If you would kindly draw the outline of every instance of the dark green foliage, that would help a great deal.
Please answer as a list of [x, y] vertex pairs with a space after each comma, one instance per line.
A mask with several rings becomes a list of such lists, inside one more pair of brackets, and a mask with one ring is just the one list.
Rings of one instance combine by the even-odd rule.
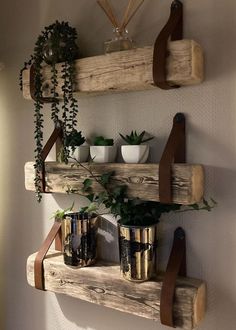
[[94, 146], [113, 146], [114, 142], [114, 140], [112, 139], [107, 139], [102, 136], [99, 136], [95, 138], [94, 141]]
[[155, 137], [151, 137], [144, 139], [144, 136], [146, 132], [144, 131], [139, 134], [135, 131], [131, 131], [131, 134], [129, 135], [123, 136], [120, 132], [119, 134], [121, 137], [127, 144], [132, 145], [139, 145], [143, 143], [147, 142], [153, 139]]
[[85, 142], [85, 138], [82, 136], [82, 132], [75, 129], [69, 133], [66, 137], [65, 140], [65, 144], [68, 148], [70, 146], [73, 147], [80, 146]]
[[[162, 214], [172, 212], [182, 212], [194, 210], [204, 210], [211, 211], [217, 204], [212, 198], [210, 203], [204, 199], [203, 199], [202, 203], [190, 205], [187, 207], [180, 204], [163, 204], [159, 202], [149, 201], [143, 201], [139, 199], [129, 199], [127, 193], [127, 185], [112, 185], [112, 177], [115, 173], [113, 172], [104, 173], [98, 180], [93, 174], [91, 170], [80, 164], [77, 166], [81, 166], [88, 171], [92, 178], [84, 180], [83, 192], [87, 193], [86, 197], [88, 198], [91, 203], [88, 207], [88, 209], [92, 207], [93, 211], [98, 211], [100, 205], [104, 205], [108, 210], [108, 212], [119, 218], [121, 224], [135, 226], [149, 226], [158, 223]], [[91, 188], [93, 180], [100, 184], [104, 190], [99, 193], [91, 193]]]
[[[42, 30], [35, 44], [34, 52], [29, 61], [24, 63], [24, 67], [20, 72], [20, 87], [22, 90], [22, 72], [33, 64], [35, 68], [35, 101], [34, 105], [35, 109], [34, 119], [35, 127], [34, 135], [36, 143], [35, 154], [35, 183], [36, 193], [38, 201], [41, 201], [41, 172], [43, 163], [41, 154], [43, 145], [43, 117], [42, 112], [43, 104], [41, 99], [42, 97], [42, 77], [41, 70], [44, 64], [46, 63], [51, 65], [51, 81], [52, 85], [51, 92], [53, 99], [51, 106], [51, 118], [56, 126], [62, 118], [62, 124], [64, 140], [63, 158], [67, 161], [69, 153], [65, 142], [67, 138], [76, 127], [77, 121], [78, 106], [77, 101], [73, 96], [73, 92], [75, 81], [75, 72], [74, 61], [78, 56], [78, 47], [76, 44], [77, 33], [75, 29], [70, 27], [67, 22], [56, 22], [50, 25]], [[62, 72], [62, 78], [64, 79], [64, 83], [62, 87], [63, 93], [62, 115], [59, 119], [60, 108], [57, 90], [58, 84], [58, 79], [56, 65], [59, 62], [64, 62]]]

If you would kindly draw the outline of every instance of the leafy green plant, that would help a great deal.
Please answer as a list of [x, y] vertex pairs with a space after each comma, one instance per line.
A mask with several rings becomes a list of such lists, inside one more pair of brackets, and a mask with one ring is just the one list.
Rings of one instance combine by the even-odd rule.
[[66, 213], [72, 211], [74, 207], [74, 201], [71, 206], [65, 209], [63, 209], [55, 211], [52, 216], [51, 219], [56, 219], [54, 220], [59, 221], [63, 219]]
[[65, 141], [65, 145], [68, 147], [72, 147], [81, 146], [85, 141], [85, 137], [82, 136], [82, 132], [75, 129], [72, 131], [66, 136]]
[[93, 141], [94, 146], [113, 146], [114, 142], [114, 140], [113, 139], [109, 139], [105, 138], [102, 136], [97, 136], [96, 138], [95, 136], [94, 143]]
[[[90, 177], [84, 180], [82, 190], [80, 193], [88, 198], [90, 202], [88, 209], [92, 208], [93, 212], [100, 213], [101, 215], [100, 209], [104, 205], [108, 213], [112, 213], [115, 217], [120, 219], [120, 223], [124, 225], [137, 226], [148, 226], [159, 222], [159, 220], [162, 214], [172, 212], [184, 212], [197, 210], [198, 211], [202, 210], [211, 211], [217, 204], [212, 198], [209, 203], [207, 200], [203, 199], [202, 203], [189, 205], [190, 206], [184, 206], [180, 204], [163, 204], [159, 202], [147, 201], [143, 201], [139, 199], [129, 199], [127, 193], [127, 185], [116, 185], [112, 184], [112, 177], [114, 173], [113, 171], [102, 174], [99, 178], [93, 174], [91, 168], [79, 163], [76, 166], [81, 166], [89, 173]], [[101, 187], [102, 191], [98, 193], [94, 193], [92, 187], [94, 182], [98, 183]], [[79, 192], [68, 188], [68, 193], [77, 193]], [[84, 208], [85, 212], [86, 208]]]
[[143, 143], [147, 142], [153, 139], [155, 137], [151, 137], [144, 139], [145, 131], [143, 131], [139, 134], [135, 131], [131, 131], [130, 135], [127, 135], [125, 136], [120, 133], [119, 134], [121, 137], [127, 144], [132, 145], [139, 145]]
[[[77, 33], [75, 29], [69, 26], [67, 22], [56, 22], [48, 26], [41, 32], [35, 44], [34, 51], [29, 61], [24, 63], [24, 66], [20, 72], [20, 87], [22, 90], [22, 77], [23, 71], [33, 64], [35, 73], [34, 78], [34, 109], [35, 107], [34, 119], [35, 127], [34, 136], [36, 144], [35, 153], [35, 185], [37, 198], [40, 203], [41, 199], [41, 172], [43, 168], [42, 154], [43, 142], [43, 116], [42, 111], [43, 105], [42, 96], [43, 98], [42, 77], [42, 69], [45, 64], [51, 65], [51, 93], [52, 97], [51, 108], [51, 118], [56, 126], [61, 118], [62, 122], [64, 141], [70, 133], [75, 129], [77, 122], [78, 104], [73, 95], [73, 90], [75, 82], [75, 70], [74, 61], [78, 56], [78, 47], [76, 44]], [[56, 66], [57, 62], [63, 62], [62, 67], [62, 74], [63, 84], [62, 88], [63, 94], [61, 107], [60, 107], [57, 89], [58, 85], [58, 72]], [[68, 150], [64, 143], [64, 156], [68, 158]], [[61, 117], [59, 112], [62, 112]]]

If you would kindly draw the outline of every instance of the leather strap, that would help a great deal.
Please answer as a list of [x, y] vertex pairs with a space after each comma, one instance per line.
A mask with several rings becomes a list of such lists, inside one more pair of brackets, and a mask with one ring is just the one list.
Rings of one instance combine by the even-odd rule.
[[44, 163], [50, 151], [55, 143], [58, 139], [62, 140], [63, 136], [62, 124], [59, 121], [58, 124], [54, 129], [54, 130], [49, 138], [42, 151], [42, 159], [43, 163], [41, 175], [41, 188], [43, 193], [46, 193], [46, 189], [45, 170], [45, 165]]
[[44, 276], [43, 261], [50, 247], [56, 236], [61, 230], [61, 222], [57, 221], [55, 221], [49, 233], [38, 252], [35, 259], [34, 266], [34, 270], [35, 286], [36, 288], [41, 290], [45, 290], [44, 283]]
[[160, 305], [160, 319], [162, 324], [172, 327], [174, 327], [173, 312], [174, 296], [175, 292], [176, 282], [177, 276], [186, 276], [186, 246], [185, 233], [183, 229], [180, 227], [175, 230], [173, 244], [166, 271], [164, 276], [162, 288], [161, 292]]
[[171, 8], [169, 20], [159, 34], [156, 40], [154, 45], [153, 60], [153, 78], [154, 84], [162, 89], [169, 89], [176, 88], [180, 87], [175, 85], [176, 86], [170, 85], [166, 80], [166, 59], [168, 55], [167, 47], [170, 36], [172, 40], [179, 40], [183, 38], [183, 6], [180, 0], [174, 0], [171, 5]]
[[159, 198], [161, 203], [165, 203], [170, 204], [172, 201], [172, 187], [171, 183], [172, 175], [172, 162], [180, 163], [184, 163], [186, 159], [186, 147], [185, 124], [185, 116], [181, 113], [177, 113], [173, 120], [173, 126], [166, 145], [159, 164]]
[[[30, 68], [30, 81], [29, 83], [30, 95], [33, 100], [36, 101], [35, 92], [35, 67], [33, 63]], [[57, 101], [55, 98], [49, 97], [41, 97], [38, 99], [40, 103], [51, 103]]]

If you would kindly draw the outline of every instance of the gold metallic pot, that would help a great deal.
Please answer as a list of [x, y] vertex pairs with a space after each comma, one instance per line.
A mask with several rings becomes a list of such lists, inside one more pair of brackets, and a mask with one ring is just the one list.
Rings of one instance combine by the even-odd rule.
[[62, 240], [64, 256], [64, 262], [66, 265], [75, 266], [81, 267], [88, 266], [95, 263], [96, 259], [97, 239], [98, 217], [95, 216], [91, 217], [85, 213], [73, 212], [66, 214], [62, 222]]
[[157, 269], [157, 224], [150, 226], [139, 226], [141, 227], [121, 225], [118, 221], [119, 245], [121, 272], [125, 279], [139, 282], [146, 281], [154, 277], [155, 277]]

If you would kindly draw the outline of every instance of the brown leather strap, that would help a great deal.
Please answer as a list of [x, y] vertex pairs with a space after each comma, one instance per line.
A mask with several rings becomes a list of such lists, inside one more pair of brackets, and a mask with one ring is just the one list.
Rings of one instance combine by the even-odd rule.
[[34, 264], [34, 270], [35, 286], [36, 288], [41, 290], [45, 290], [44, 285], [44, 276], [43, 261], [49, 249], [57, 234], [60, 232], [61, 228], [61, 222], [57, 221], [53, 224], [53, 225], [48, 235], [42, 245], [36, 256]]
[[175, 231], [173, 244], [166, 271], [164, 278], [161, 292], [160, 307], [160, 319], [162, 324], [172, 327], [174, 327], [173, 312], [174, 297], [176, 284], [176, 280], [178, 275], [182, 276], [186, 276], [186, 248], [185, 233], [183, 229], [179, 227]]
[[181, 113], [177, 113], [173, 120], [173, 126], [166, 145], [159, 164], [159, 198], [161, 203], [165, 203], [170, 204], [172, 201], [172, 187], [171, 183], [172, 175], [172, 162], [183, 163], [185, 162], [186, 147], [185, 126], [185, 116]]
[[153, 62], [153, 78], [154, 84], [162, 89], [170, 89], [180, 87], [178, 86], [174, 86], [169, 84], [166, 80], [166, 59], [168, 55], [167, 48], [169, 38], [171, 37], [171, 40], [178, 40], [182, 39], [183, 35], [183, 6], [180, 0], [174, 0], [171, 5], [171, 10], [169, 20], [159, 34], [154, 45]]
[[[30, 84], [29, 82], [30, 95], [33, 100], [36, 101], [35, 92], [35, 67], [33, 63], [30, 68]], [[38, 99], [40, 103], [51, 103], [57, 101], [55, 98], [49, 97], [41, 97]]]
[[53, 146], [58, 139], [62, 140], [63, 136], [62, 124], [59, 121], [57, 125], [54, 129], [54, 130], [49, 138], [42, 151], [42, 159], [43, 163], [41, 175], [41, 179], [42, 185], [41, 183], [42, 191], [42, 192], [46, 193], [46, 189], [45, 172], [45, 163], [44, 165], [45, 160]]

